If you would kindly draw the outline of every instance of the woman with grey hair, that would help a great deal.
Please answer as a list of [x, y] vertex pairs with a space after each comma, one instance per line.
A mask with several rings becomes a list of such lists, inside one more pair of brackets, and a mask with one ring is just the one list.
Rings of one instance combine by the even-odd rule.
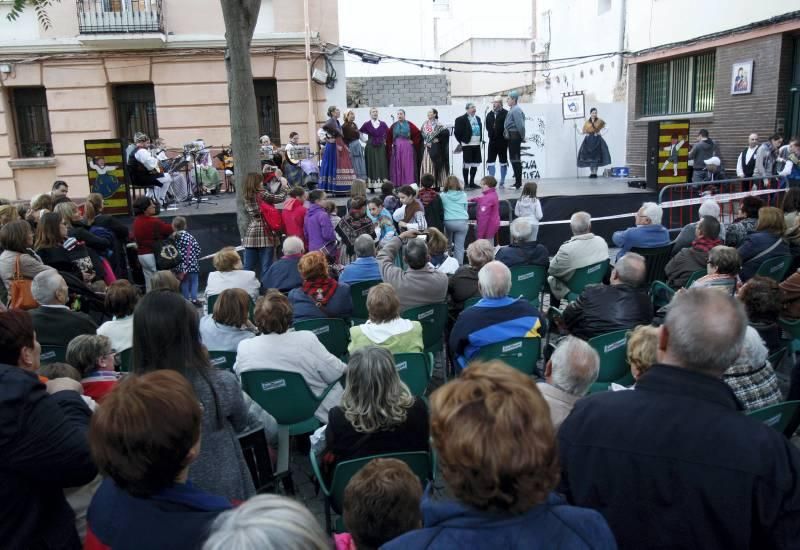
[[755, 328], [748, 326], [745, 333], [739, 355], [731, 367], [727, 369], [723, 375], [723, 380], [733, 391], [740, 403], [749, 411], [757, 410], [781, 402], [782, 397], [778, 384], [777, 377], [768, 359], [768, 350]]
[[346, 386], [340, 406], [332, 408], [329, 413], [329, 422], [325, 431], [326, 446], [324, 463], [331, 467], [327, 473], [331, 475], [337, 462], [387, 453], [421, 451], [427, 451], [429, 447], [428, 411], [424, 401], [411, 395], [407, 386], [400, 380], [392, 353], [386, 349], [376, 346], [367, 346], [352, 353], [348, 366]]
[[318, 522], [306, 507], [294, 499], [276, 495], [259, 495], [248, 500], [236, 508], [222, 514], [213, 522], [211, 534], [203, 546], [203, 550], [327, 550], [332, 546]]
[[480, 239], [471, 243], [467, 248], [466, 255], [469, 263], [458, 268], [449, 280], [448, 289], [448, 294], [456, 308], [460, 308], [466, 300], [479, 295], [478, 280], [478, 273], [482, 267], [494, 259], [495, 253], [491, 242], [485, 239]]
[[115, 352], [112, 348], [111, 340], [104, 335], [78, 335], [70, 341], [67, 347], [65, 359], [66, 363], [77, 369], [81, 375], [81, 383], [83, 387], [84, 395], [90, 397], [99, 403], [113, 388], [119, 379], [119, 374], [115, 372], [114, 367]]

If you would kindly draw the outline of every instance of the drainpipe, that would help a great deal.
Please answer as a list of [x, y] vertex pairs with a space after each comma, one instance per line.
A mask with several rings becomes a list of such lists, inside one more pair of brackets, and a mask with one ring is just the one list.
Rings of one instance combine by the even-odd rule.
[[313, 146], [316, 141], [316, 118], [314, 108], [313, 93], [311, 79], [311, 64], [310, 41], [310, 28], [309, 5], [309, 0], [304, 0], [303, 4], [304, 12], [305, 55], [306, 67], [307, 95], [307, 122], [308, 142], [312, 150], [316, 150]]
[[627, 0], [620, 0], [619, 36], [617, 62], [617, 82], [619, 83], [622, 79], [624, 57], [622, 53], [625, 50], [626, 24]]

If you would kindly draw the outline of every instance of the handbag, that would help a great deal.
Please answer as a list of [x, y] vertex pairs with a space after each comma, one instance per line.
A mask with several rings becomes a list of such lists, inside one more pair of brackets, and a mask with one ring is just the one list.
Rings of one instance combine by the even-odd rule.
[[157, 270], [171, 270], [177, 267], [182, 261], [181, 253], [178, 249], [174, 239], [170, 236], [160, 240], [158, 238], [158, 228], [154, 226], [154, 241], [152, 246], [156, 264]]
[[38, 307], [39, 305], [32, 295], [31, 288], [32, 280], [26, 279], [21, 275], [20, 268], [20, 255], [16, 256], [15, 269], [9, 290], [10, 296], [9, 305], [11, 309], [16, 309], [29, 310]]

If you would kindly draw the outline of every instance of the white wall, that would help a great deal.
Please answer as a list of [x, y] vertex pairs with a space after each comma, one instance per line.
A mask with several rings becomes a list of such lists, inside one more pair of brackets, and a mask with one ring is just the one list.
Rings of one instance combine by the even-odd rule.
[[443, 14], [438, 18], [436, 31], [438, 53], [441, 54], [471, 38], [530, 38], [532, 34], [532, 0], [505, 0], [495, 4], [481, 0], [449, 0], [450, 8], [448, 14]]
[[253, 36], [257, 37], [275, 32], [275, 23], [273, 5], [272, 0], [261, 0], [261, 5]]
[[8, 44], [17, 41], [27, 41], [38, 40], [40, 37], [40, 27], [33, 9], [27, 7], [17, 20], [12, 22], [7, 20], [7, 16], [11, 9], [11, 2], [0, 2], [0, 35], [3, 43]]

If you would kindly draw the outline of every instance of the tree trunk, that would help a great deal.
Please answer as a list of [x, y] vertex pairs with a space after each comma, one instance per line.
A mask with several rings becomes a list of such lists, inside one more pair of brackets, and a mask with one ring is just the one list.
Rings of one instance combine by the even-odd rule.
[[237, 220], [240, 233], [243, 238], [247, 227], [247, 217], [244, 206], [244, 187], [247, 174], [253, 172], [260, 173], [258, 114], [254, 89], [250, 55], [250, 48], [262, 0], [220, 0], [224, 19], [227, 50], [225, 56], [225, 60], [228, 78], [228, 91], [233, 155], [235, 159], [235, 172], [234, 179], [236, 190]]

